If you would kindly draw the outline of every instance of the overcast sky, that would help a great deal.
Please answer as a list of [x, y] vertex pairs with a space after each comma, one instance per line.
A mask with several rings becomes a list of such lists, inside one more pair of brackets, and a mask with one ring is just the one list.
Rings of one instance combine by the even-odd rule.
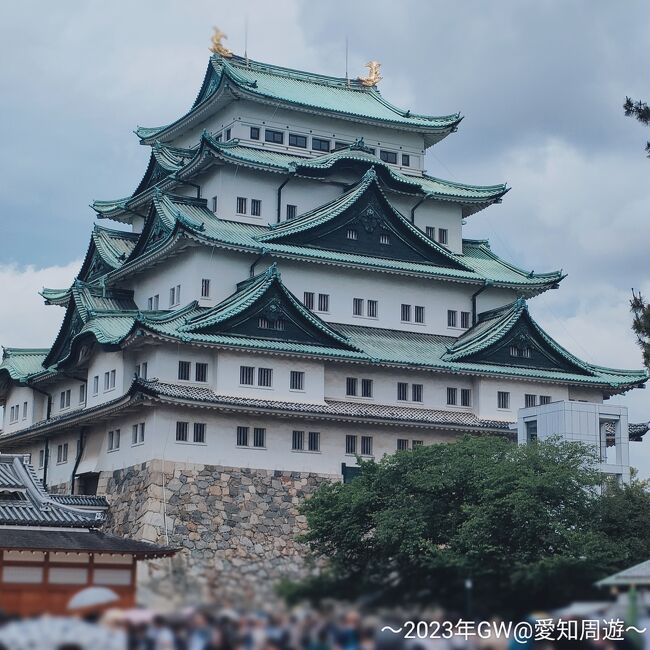
[[[87, 206], [93, 200], [129, 196], [145, 171], [149, 149], [138, 144], [133, 128], [168, 123], [186, 111], [196, 96], [205, 71], [212, 25], [217, 24], [230, 36], [226, 45], [243, 54], [246, 15], [248, 19], [248, 53], [254, 59], [335, 75], [344, 75], [346, 35], [351, 75], [356, 76], [371, 57], [382, 62], [381, 92], [392, 102], [420, 113], [445, 114], [459, 110], [466, 116], [457, 132], [429, 151], [427, 165], [429, 174], [470, 183], [508, 182], [512, 189], [503, 202], [469, 218], [465, 236], [490, 239], [494, 250], [514, 263], [540, 271], [562, 268], [569, 274], [559, 289], [531, 301], [531, 313], [565, 346], [588, 361], [622, 367], [641, 367], [640, 353], [630, 329], [629, 298], [632, 286], [650, 294], [648, 263], [650, 196], [650, 163], [642, 149], [650, 131], [622, 114], [625, 94], [649, 100], [650, 3], [638, 1], [615, 3], [605, 1], [395, 0], [288, 0], [233, 2], [198, 0], [69, 0], [58, 2], [23, 0], [0, 3], [0, 166], [0, 314], [0, 345], [48, 346], [54, 338], [64, 311], [43, 307], [35, 292], [43, 286], [65, 286], [74, 278], [86, 248], [95, 213]], [[650, 420], [649, 392], [637, 390], [616, 401], [628, 405], [633, 421]], [[650, 440], [631, 449], [643, 475], [650, 476]]]

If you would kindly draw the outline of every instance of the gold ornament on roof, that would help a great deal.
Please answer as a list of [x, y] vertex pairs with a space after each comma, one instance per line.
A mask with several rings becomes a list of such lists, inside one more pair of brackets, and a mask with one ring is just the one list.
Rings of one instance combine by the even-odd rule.
[[369, 69], [368, 77], [357, 77], [363, 86], [375, 86], [382, 78], [379, 73], [381, 65], [382, 64], [377, 61], [372, 60], [364, 65]]
[[216, 26], [213, 28], [214, 32], [211, 39], [211, 47], [209, 48], [212, 53], [217, 54], [223, 57], [229, 58], [233, 56], [233, 52], [229, 49], [223, 45], [222, 40], [227, 39], [227, 35]]

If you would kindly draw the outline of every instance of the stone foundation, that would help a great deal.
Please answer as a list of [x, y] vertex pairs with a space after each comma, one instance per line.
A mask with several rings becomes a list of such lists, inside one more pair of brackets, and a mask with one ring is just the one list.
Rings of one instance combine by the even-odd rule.
[[167, 605], [171, 593], [181, 595], [184, 603], [216, 600], [245, 605], [261, 605], [273, 596], [275, 584], [283, 578], [295, 579], [306, 575], [305, 548], [294, 539], [306, 528], [305, 518], [298, 513], [299, 504], [326, 480], [340, 480], [340, 476], [328, 476], [309, 473], [261, 470], [166, 462], [154, 461], [109, 473], [101, 473], [97, 494], [106, 496], [111, 505], [105, 530], [133, 538], [181, 548], [175, 559], [151, 562], [140, 579], [150, 605], [156, 594], [163, 594]]

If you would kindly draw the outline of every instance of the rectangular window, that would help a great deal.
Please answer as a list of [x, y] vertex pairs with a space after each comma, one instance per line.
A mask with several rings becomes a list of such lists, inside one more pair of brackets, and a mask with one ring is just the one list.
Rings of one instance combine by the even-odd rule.
[[373, 379], [361, 379], [361, 397], [372, 398], [373, 394]]
[[189, 423], [185, 421], [176, 421], [176, 441], [181, 442], [188, 442], [188, 435]]
[[308, 450], [314, 452], [320, 451], [320, 433], [318, 432], [310, 431], [308, 435]]
[[425, 320], [425, 307], [423, 306], [415, 306], [414, 311], [414, 319], [415, 323], [424, 324]]
[[533, 443], [537, 442], [538, 438], [537, 429], [537, 420], [532, 420], [530, 421], [526, 421], [525, 423], [527, 442], [529, 443]]
[[378, 318], [378, 301], [369, 299], [367, 302], [367, 317], [372, 318]]
[[393, 151], [380, 150], [380, 159], [385, 162], [391, 164], [397, 164], [397, 153]]
[[243, 197], [237, 197], [236, 204], [236, 210], [237, 214], [240, 214], [245, 215], [247, 212], [247, 198]]
[[149, 297], [147, 301], [147, 308], [149, 311], [153, 310], [153, 297]]
[[347, 229], [346, 236], [347, 239], [352, 240], [357, 240], [358, 238], [358, 231], [355, 229]]
[[339, 141], [335, 141], [333, 150], [335, 151], [346, 148], [350, 145], [349, 144], [345, 142]]
[[420, 447], [424, 444], [422, 440], [412, 440], [412, 449], [415, 449], [416, 447]]
[[408, 401], [408, 383], [402, 382], [397, 382], [397, 400], [402, 401]]
[[372, 456], [373, 452], [373, 440], [372, 436], [361, 436], [361, 455], [368, 456]]
[[412, 388], [412, 402], [423, 402], [423, 384], [413, 384], [411, 388]]
[[283, 144], [284, 140], [284, 133], [280, 131], [268, 129], [265, 129], [265, 141], [268, 142], [278, 144]]
[[465, 389], [461, 389], [461, 406], [468, 407], [472, 406], [471, 405], [471, 389], [469, 389], [463, 388]]
[[205, 444], [206, 440], [206, 423], [194, 423], [193, 428], [193, 442], [199, 444]]
[[445, 244], [445, 246], [448, 242], [448, 229], [439, 228], [438, 231], [438, 240], [440, 244]]
[[447, 404], [450, 405], [457, 405], [457, 389], [454, 387], [448, 387], [447, 390]]
[[259, 140], [260, 138], [260, 131], [259, 127], [255, 127], [251, 126], [250, 129], [250, 139], [253, 140]]
[[518, 357], [520, 352], [518, 347], [513, 345], [511, 346], [510, 347], [510, 356], [514, 357]]
[[[66, 463], [68, 459], [68, 443], [64, 443], [57, 446], [57, 463]], [[119, 430], [118, 432], [118, 448], [119, 446]]]
[[289, 220], [294, 219], [297, 215], [297, 206], [292, 204], [287, 204], [286, 207], [286, 219]]
[[303, 135], [291, 133], [289, 135], [289, 146], [292, 146], [302, 148], [307, 148], [307, 137]]
[[225, 132], [225, 140], [228, 141], [231, 139], [231, 128], [227, 128]]
[[[86, 384], [81, 384], [79, 387], [79, 403], [81, 404], [85, 403], [86, 399]], [[23, 417], [26, 417], [26, 409], [27, 403], [25, 403], [25, 406], [24, 413]]]
[[109, 388], [111, 389], [115, 388], [116, 382], [116, 370], [114, 369], [110, 371], [110, 375]]
[[170, 288], [170, 307], [180, 304], [181, 295], [180, 297], [181, 288], [179, 284], [174, 287]]
[[257, 199], [252, 199], [251, 202], [251, 215], [254, 216], [261, 216], [261, 200]]
[[357, 454], [357, 435], [346, 435], [345, 450], [345, 454]]
[[390, 236], [387, 234], [380, 234], [379, 243], [382, 245], [390, 245]]
[[157, 294], [153, 296], [153, 310], [158, 310], [159, 308], [159, 294]]
[[402, 304], [401, 307], [401, 321], [404, 322], [410, 322], [411, 320], [411, 305], [407, 304]]
[[108, 441], [107, 445], [108, 451], [112, 451], [118, 449], [120, 445], [120, 431], [120, 429], [112, 430], [108, 431]]
[[470, 316], [471, 316], [470, 312], [465, 311], [461, 311], [460, 314], [460, 324], [461, 328], [468, 329], [470, 326]]
[[204, 298], [209, 298], [210, 296], [210, 279], [205, 278], [201, 280], [201, 297]]
[[254, 378], [255, 368], [250, 366], [240, 366], [240, 385], [247, 385], [251, 386], [254, 385]]
[[525, 394], [525, 406], [526, 408], [533, 407], [537, 405], [537, 395], [533, 394]]
[[447, 319], [448, 323], [448, 327], [452, 327], [453, 328], [457, 327], [457, 312], [453, 310], [448, 310], [447, 315], [448, 313], [448, 317]]
[[44, 467], [45, 455], [45, 450], [43, 449], [42, 448], [39, 452], [39, 468], [43, 468]]
[[191, 362], [187, 361], [178, 361], [178, 380], [190, 381]]
[[539, 400], [540, 405], [548, 404], [551, 403], [551, 396], [545, 395], [540, 395]]
[[426, 235], [430, 238], [434, 240], [435, 240], [435, 227], [430, 226], [426, 226]]
[[300, 391], [304, 390], [304, 383], [305, 373], [301, 371], [290, 371], [290, 389]]
[[410, 166], [410, 155], [408, 154], [402, 154], [402, 166]]
[[[65, 407], [65, 391], [62, 391], [60, 394], [60, 409], [64, 409]], [[16, 418], [14, 419], [17, 419], [17, 415]], [[13, 406], [12, 409], [14, 408]]]
[[138, 432], [139, 428], [138, 424], [134, 424], [133, 426], [132, 424], [132, 445], [134, 445], [138, 444]]
[[498, 391], [497, 400], [497, 404], [499, 409], [510, 409], [510, 393], [503, 391]]
[[217, 213], [218, 205], [218, 199], [217, 195], [214, 195], [212, 198], [212, 212], [216, 214]]
[[304, 292], [303, 298], [303, 302], [305, 306], [309, 309], [313, 310], [314, 308], [314, 293], [312, 292]]
[[329, 294], [318, 294], [318, 310], [321, 312], [329, 312]]
[[266, 445], [266, 428], [259, 428], [255, 427], [253, 433], [253, 446], [259, 448], [264, 448]]
[[99, 377], [98, 375], [93, 377], [93, 385], [92, 383], [93, 389], [93, 395], [97, 395], [99, 390]]
[[195, 382], [207, 382], [208, 368], [208, 363], [196, 362], [195, 365]]
[[258, 386], [263, 387], [272, 387], [272, 378], [273, 370], [270, 368], [258, 368]]
[[292, 450], [304, 450], [304, 431], [300, 431], [294, 430], [292, 434]]
[[331, 140], [314, 137], [312, 137], [312, 150], [316, 151], [329, 152], [331, 144], [330, 141]]
[[141, 365], [140, 377], [146, 380], [148, 375], [148, 362], [142, 362]]
[[356, 396], [358, 389], [358, 382], [357, 378], [348, 377], [346, 380], [346, 396]]
[[249, 427], [241, 426], [237, 426], [237, 433], [236, 444], [241, 447], [245, 447], [249, 445]]
[[353, 298], [353, 315], [358, 316], [363, 316], [364, 299], [360, 298]]
[[397, 439], [397, 451], [401, 451], [408, 450], [409, 448], [409, 440], [407, 439]]

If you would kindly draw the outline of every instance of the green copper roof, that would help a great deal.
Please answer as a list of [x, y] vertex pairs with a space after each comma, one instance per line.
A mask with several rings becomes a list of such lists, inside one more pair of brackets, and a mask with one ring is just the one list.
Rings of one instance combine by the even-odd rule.
[[[444, 252], [460, 266], [455, 268], [333, 251], [270, 241], [266, 241], [267, 235], [271, 236], [281, 229], [247, 224], [220, 219], [208, 209], [205, 200], [174, 196], [160, 193], [155, 200], [156, 212], [171, 231], [177, 232], [176, 225], [196, 239], [210, 244], [258, 253], [265, 251], [278, 258], [307, 259], [320, 262], [447, 279], [473, 283], [487, 282], [499, 286], [517, 289], [532, 294], [553, 286], [565, 276], [560, 272], [538, 274], [525, 271], [505, 262], [492, 252], [486, 241], [466, 240], [463, 245], [463, 254]], [[112, 274], [116, 278], [147, 262], [147, 253], [141, 256], [139, 246], [133, 256], [123, 267]], [[156, 252], [172, 241], [173, 235], [168, 240], [161, 241]], [[430, 240], [418, 230], [417, 236]]]
[[68, 304], [71, 294], [70, 289], [64, 289], [42, 288], [44, 289], [38, 293], [44, 298], [46, 305], [55, 305], [64, 306]]
[[[362, 144], [354, 144], [334, 152], [314, 157], [307, 157], [243, 145], [236, 139], [226, 142], [218, 142], [209, 133], [203, 132], [197, 148], [191, 150], [168, 147], [157, 142], [154, 148], [160, 158], [165, 157], [168, 167], [167, 174], [155, 174], [155, 170], [163, 168], [154, 164], [154, 152], [143, 179], [132, 196], [110, 201], [96, 201], [91, 205], [101, 218], [109, 218], [117, 220], [130, 220], [133, 214], [132, 210], [150, 200], [153, 186], [168, 190], [178, 185], [181, 180], [188, 180], [205, 171], [205, 167], [217, 160], [230, 164], [245, 166], [269, 172], [292, 174], [317, 179], [324, 179], [339, 166], [354, 163], [362, 168], [374, 167], [381, 175], [388, 188], [399, 192], [462, 204], [464, 218], [500, 200], [508, 190], [505, 184], [486, 186], [469, 185], [441, 179], [426, 175], [416, 175], [404, 174], [365, 149]], [[188, 159], [188, 152], [194, 155]]]
[[434, 143], [455, 129], [462, 118], [459, 113], [442, 116], [427, 116], [398, 108], [386, 101], [376, 87], [366, 87], [357, 81], [305, 72], [243, 59], [239, 57], [225, 58], [213, 54], [210, 61], [203, 85], [195, 103], [188, 113], [169, 125], [154, 128], [138, 127], [136, 133], [143, 143], [150, 144], [155, 139], [167, 140], [176, 136], [188, 125], [197, 119], [205, 120], [206, 107], [213, 105], [218, 108], [236, 97], [311, 112], [325, 114], [353, 121], [390, 126], [403, 130], [424, 133], [427, 146]]
[[13, 381], [26, 382], [29, 378], [46, 371], [43, 366], [43, 362], [49, 350], [47, 349], [23, 348], [3, 348], [2, 362], [0, 364], [0, 372], [5, 371]]

